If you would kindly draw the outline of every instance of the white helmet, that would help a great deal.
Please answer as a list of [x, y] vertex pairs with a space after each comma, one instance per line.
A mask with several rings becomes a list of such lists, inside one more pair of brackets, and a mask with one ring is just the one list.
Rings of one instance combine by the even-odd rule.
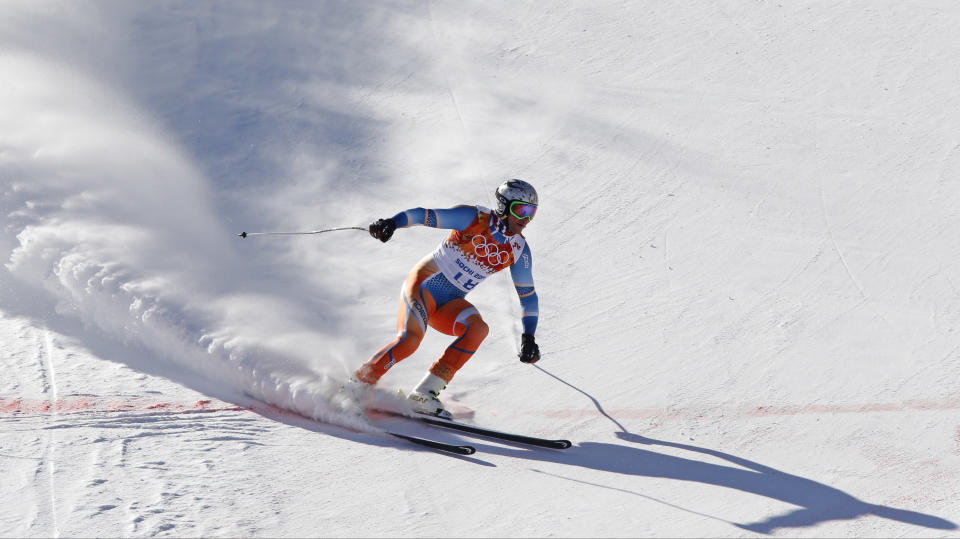
[[536, 191], [533, 186], [523, 180], [515, 179], [510, 179], [502, 184], [496, 189], [495, 194], [497, 201], [497, 213], [501, 218], [506, 214], [512, 202], [519, 201], [535, 205], [538, 205], [538, 197]]

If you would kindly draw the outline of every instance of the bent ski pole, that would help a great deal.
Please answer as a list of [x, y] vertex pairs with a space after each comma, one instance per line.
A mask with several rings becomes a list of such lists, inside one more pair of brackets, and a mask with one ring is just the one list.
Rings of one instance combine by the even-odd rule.
[[238, 236], [242, 238], [245, 238], [249, 236], [270, 235], [310, 235], [336, 231], [349, 230], [356, 230], [367, 231], [367, 229], [362, 227], [342, 227], [338, 228], [335, 228], [301, 232], [241, 232]]

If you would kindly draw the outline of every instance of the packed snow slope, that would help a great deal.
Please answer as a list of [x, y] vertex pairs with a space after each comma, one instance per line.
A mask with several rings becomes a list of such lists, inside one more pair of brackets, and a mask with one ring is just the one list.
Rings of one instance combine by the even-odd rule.
[[[5, 1], [0, 12], [0, 536], [658, 536], [960, 536], [960, 241], [960, 5], [952, 1], [501, 2]], [[542, 362], [529, 366], [516, 361], [520, 307], [508, 275], [498, 276], [469, 296], [491, 327], [491, 335], [442, 396], [464, 420], [527, 434], [572, 439], [569, 451], [540, 450], [465, 437], [398, 420], [361, 421], [338, 388], [348, 373], [393, 337], [398, 291], [408, 269], [446, 235], [430, 228], [402, 229], [385, 245], [356, 230], [309, 236], [236, 237], [240, 231], [300, 231], [365, 224], [414, 206], [493, 205], [492, 189], [513, 176], [536, 185], [542, 205], [526, 235], [534, 253]], [[415, 383], [450, 340], [432, 332], [419, 351], [383, 378], [381, 396]], [[478, 447], [473, 457], [451, 458], [383, 435], [385, 428]]]

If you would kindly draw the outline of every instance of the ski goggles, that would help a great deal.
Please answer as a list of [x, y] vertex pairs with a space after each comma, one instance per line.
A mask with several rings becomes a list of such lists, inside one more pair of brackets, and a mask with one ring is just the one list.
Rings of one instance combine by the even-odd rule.
[[514, 201], [510, 203], [509, 209], [509, 213], [514, 217], [521, 220], [525, 219], [532, 220], [537, 211], [537, 205], [519, 201]]

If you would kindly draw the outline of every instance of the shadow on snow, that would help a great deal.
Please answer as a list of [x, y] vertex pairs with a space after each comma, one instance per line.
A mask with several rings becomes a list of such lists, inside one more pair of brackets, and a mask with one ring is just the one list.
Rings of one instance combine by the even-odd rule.
[[[863, 516], [872, 515], [927, 528], [943, 530], [956, 530], [958, 525], [947, 520], [927, 514], [867, 503], [840, 490], [818, 482], [781, 471], [737, 456], [698, 446], [649, 438], [631, 433], [619, 422], [608, 414], [594, 397], [538, 366], [541, 371], [590, 398], [599, 412], [619, 428], [618, 438], [627, 442], [649, 446], [669, 447], [715, 457], [729, 462], [731, 466], [704, 462], [697, 460], [663, 454], [652, 450], [609, 443], [583, 442], [567, 452], [541, 451], [522, 451], [489, 447], [485, 451], [503, 455], [569, 465], [622, 474], [687, 481], [719, 486], [762, 496], [798, 506], [796, 510], [752, 523], [730, 523], [743, 529], [767, 535], [780, 528], [808, 527], [832, 520], [850, 520]], [[630, 492], [651, 499], [655, 499], [635, 492]]]

